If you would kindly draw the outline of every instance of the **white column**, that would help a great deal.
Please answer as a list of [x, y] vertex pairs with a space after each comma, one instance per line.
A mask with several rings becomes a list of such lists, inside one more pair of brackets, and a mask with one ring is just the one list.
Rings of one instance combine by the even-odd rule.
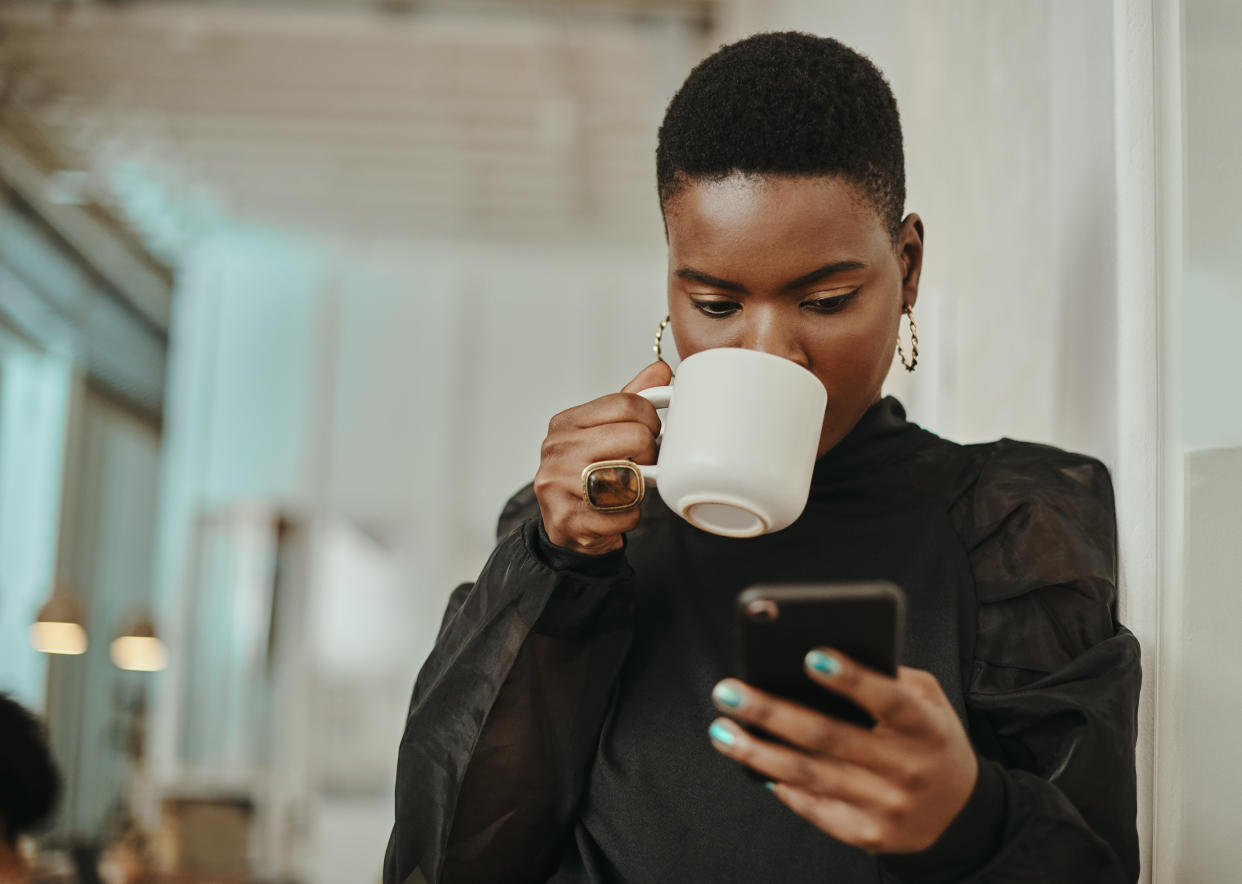
[[1175, 722], [1172, 691], [1162, 690], [1177, 653], [1176, 598], [1180, 566], [1181, 472], [1177, 420], [1176, 316], [1180, 272], [1181, 160], [1179, 3], [1175, 0], [1114, 0], [1116, 178], [1117, 182], [1117, 376], [1118, 448], [1115, 474], [1122, 559], [1122, 616], [1144, 647], [1145, 688], [1139, 711], [1139, 829], [1143, 844], [1144, 881], [1166, 880], [1175, 844], [1172, 814], [1176, 784], [1166, 763], [1177, 745], [1170, 739]]

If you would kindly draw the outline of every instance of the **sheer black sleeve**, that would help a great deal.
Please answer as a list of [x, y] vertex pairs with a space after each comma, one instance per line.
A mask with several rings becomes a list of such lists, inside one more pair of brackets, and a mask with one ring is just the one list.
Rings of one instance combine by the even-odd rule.
[[966, 696], [973, 738], [986, 760], [997, 762], [1005, 778], [1004, 824], [998, 849], [968, 880], [992, 884], [1034, 881], [1092, 884], [1137, 881], [1139, 872], [1136, 808], [1135, 740], [1141, 675], [1138, 642], [1116, 619], [1116, 535], [1113, 493], [1107, 469], [1097, 461], [1051, 448], [1005, 441], [997, 444], [974, 489], [967, 547], [976, 584], [978, 620], [972, 667], [967, 675]]
[[500, 528], [507, 531], [475, 583], [463, 585], [454, 591], [436, 644], [417, 678], [398, 755], [395, 822], [385, 861], [384, 884], [421, 882], [526, 881], [544, 877], [571, 823], [616, 678], [630, 642], [633, 613], [633, 574], [621, 553], [587, 563], [550, 555], [527, 489], [507, 507]]

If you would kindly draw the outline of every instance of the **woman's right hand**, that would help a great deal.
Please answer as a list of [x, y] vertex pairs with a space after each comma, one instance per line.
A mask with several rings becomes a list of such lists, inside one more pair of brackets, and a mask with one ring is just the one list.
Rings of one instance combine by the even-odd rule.
[[582, 500], [582, 472], [591, 462], [629, 458], [640, 464], [655, 464], [660, 421], [654, 406], [636, 392], [671, 382], [673, 372], [662, 360], [646, 367], [618, 393], [607, 395], [557, 414], [550, 422], [548, 433], [541, 447], [541, 462], [533, 484], [547, 535], [552, 544], [575, 552], [598, 555], [621, 548], [624, 533], [636, 527], [640, 519], [640, 507], [613, 513], [596, 512]]

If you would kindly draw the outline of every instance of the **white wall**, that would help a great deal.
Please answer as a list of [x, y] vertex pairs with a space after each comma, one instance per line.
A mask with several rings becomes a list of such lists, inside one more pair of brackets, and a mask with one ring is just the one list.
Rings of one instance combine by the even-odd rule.
[[1158, 880], [1195, 883], [1233, 880], [1242, 861], [1236, 809], [1242, 774], [1233, 738], [1242, 728], [1242, 705], [1237, 700], [1242, 684], [1242, 648], [1236, 626], [1242, 619], [1242, 561], [1237, 540], [1242, 531], [1242, 418], [1236, 386], [1238, 337], [1242, 324], [1242, 226], [1236, 211], [1242, 200], [1242, 176], [1237, 172], [1238, 145], [1242, 138], [1242, 108], [1227, 86], [1242, 77], [1242, 7], [1230, 0], [1183, 0], [1181, 21], [1183, 40], [1183, 128], [1184, 244], [1173, 301], [1179, 357], [1173, 367], [1178, 412], [1174, 417], [1177, 446], [1173, 492], [1183, 516], [1176, 527], [1183, 554], [1167, 571], [1161, 627], [1160, 748], [1158, 759], [1162, 787], [1157, 811], [1163, 837], [1156, 846]]
[[1171, 757], [1180, 785], [1176, 805], [1162, 809], [1171, 819], [1170, 831], [1177, 841], [1164, 846], [1172, 853], [1172, 872], [1165, 880], [1182, 884], [1211, 884], [1235, 879], [1242, 864], [1242, 840], [1238, 836], [1237, 796], [1242, 794], [1242, 764], [1237, 759], [1237, 734], [1242, 731], [1242, 650], [1236, 629], [1242, 620], [1242, 546], [1237, 542], [1242, 521], [1238, 506], [1242, 495], [1242, 451], [1242, 447], [1192, 452], [1186, 457], [1186, 558], [1181, 621], [1182, 653], [1170, 680], [1179, 700], [1174, 734], [1176, 753]]
[[1242, 347], [1242, 227], [1237, 210], [1242, 204], [1242, 173], [1238, 172], [1242, 137], [1242, 104], [1226, 91], [1242, 77], [1242, 5], [1230, 0], [1184, 0], [1185, 82], [1185, 277], [1182, 325], [1182, 414], [1185, 446], [1190, 450], [1242, 445], [1242, 409], [1231, 381], [1238, 376]]

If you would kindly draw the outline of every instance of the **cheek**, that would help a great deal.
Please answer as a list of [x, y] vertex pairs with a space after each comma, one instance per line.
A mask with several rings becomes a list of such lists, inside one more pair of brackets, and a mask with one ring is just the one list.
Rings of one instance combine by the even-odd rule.
[[834, 387], [839, 389], [850, 381], [865, 382], [873, 380], [877, 374], [882, 378], [889, 368], [896, 341], [896, 325], [890, 317], [883, 313], [858, 318], [857, 322], [832, 324], [824, 331], [814, 337], [809, 349], [813, 371], [824, 380], [831, 394]]

